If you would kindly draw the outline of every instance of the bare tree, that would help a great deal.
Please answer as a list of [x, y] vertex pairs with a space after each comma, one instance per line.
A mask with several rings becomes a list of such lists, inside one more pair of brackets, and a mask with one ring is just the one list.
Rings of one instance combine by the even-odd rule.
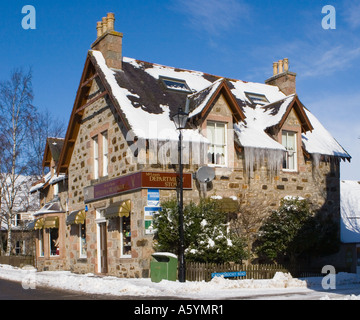
[[42, 162], [47, 138], [52, 137], [60, 138], [64, 136], [65, 130], [65, 126], [63, 122], [53, 116], [47, 110], [40, 113], [36, 113], [34, 120], [29, 133], [32, 143], [27, 144], [27, 153], [29, 156], [28, 161], [28, 167], [29, 169], [28, 174], [36, 176], [39, 178], [42, 176], [43, 172]]
[[262, 223], [269, 213], [269, 203], [262, 203], [256, 198], [246, 197], [246, 195], [239, 200], [239, 211], [235, 219], [232, 220], [232, 229], [240, 238], [240, 236], [244, 238], [246, 242], [248, 258], [249, 263], [253, 257], [252, 252], [252, 248], [253, 244], [256, 239], [259, 229]]
[[32, 104], [33, 99], [32, 82], [32, 73], [30, 69], [27, 73], [19, 69], [13, 71], [9, 80], [0, 83], [0, 168], [1, 212], [2, 222], [8, 227], [6, 256], [11, 254], [12, 226], [12, 221], [16, 219], [17, 209], [20, 204], [19, 196], [22, 184], [26, 182], [21, 179], [26, 175], [28, 167], [28, 156], [25, 152], [25, 146], [29, 137], [29, 133], [36, 114], [36, 109]]

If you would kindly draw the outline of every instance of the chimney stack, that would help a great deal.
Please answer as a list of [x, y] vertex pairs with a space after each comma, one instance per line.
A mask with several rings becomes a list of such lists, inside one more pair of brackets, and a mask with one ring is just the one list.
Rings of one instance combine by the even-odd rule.
[[91, 49], [101, 51], [105, 59], [106, 63], [109, 68], [122, 69], [122, 42], [123, 34], [118, 32], [114, 31], [114, 27], [115, 19], [114, 13], [108, 13], [107, 16], [102, 18], [102, 21], [97, 22], [96, 28], [97, 32], [97, 38], [95, 42], [91, 45]]
[[296, 73], [290, 72], [289, 69], [289, 62], [288, 58], [283, 58], [285, 59], [273, 63], [273, 76], [265, 81], [266, 84], [271, 85], [277, 86], [285, 95], [290, 95], [296, 93]]

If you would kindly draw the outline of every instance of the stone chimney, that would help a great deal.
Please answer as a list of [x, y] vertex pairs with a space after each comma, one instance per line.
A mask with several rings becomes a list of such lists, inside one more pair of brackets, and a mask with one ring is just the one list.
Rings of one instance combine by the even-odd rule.
[[289, 62], [288, 58], [286, 58], [273, 63], [273, 76], [265, 81], [266, 84], [271, 85], [277, 86], [285, 95], [290, 95], [296, 93], [296, 73], [290, 72], [289, 69]]
[[115, 17], [113, 13], [108, 13], [106, 17], [102, 18], [102, 21], [97, 22], [97, 27], [96, 25], [97, 33], [97, 38], [95, 42], [91, 45], [91, 49], [101, 51], [105, 59], [106, 63], [109, 68], [122, 69], [122, 42], [123, 34], [118, 32], [114, 31], [114, 27]]

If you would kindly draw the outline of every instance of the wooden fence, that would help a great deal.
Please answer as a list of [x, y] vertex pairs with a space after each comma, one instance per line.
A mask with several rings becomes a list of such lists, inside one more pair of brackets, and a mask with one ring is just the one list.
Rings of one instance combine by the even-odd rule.
[[246, 265], [230, 263], [221, 264], [211, 263], [206, 263], [186, 262], [186, 279], [189, 281], [211, 281], [211, 273], [214, 273], [246, 271], [246, 277], [236, 277], [231, 279], [272, 279], [276, 272], [290, 273], [294, 277], [325, 276], [321, 273], [321, 269], [316, 268], [316, 269], [305, 268], [300, 266], [287, 266], [276, 264], [262, 264]]
[[33, 256], [0, 256], [0, 264], [7, 264], [16, 267], [22, 267], [26, 265], [30, 265], [35, 266], [35, 257]]

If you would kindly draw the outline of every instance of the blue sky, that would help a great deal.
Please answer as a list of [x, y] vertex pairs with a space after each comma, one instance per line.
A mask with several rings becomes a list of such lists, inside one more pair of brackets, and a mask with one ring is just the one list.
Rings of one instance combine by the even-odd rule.
[[[108, 12], [115, 12], [115, 29], [124, 33], [123, 46], [123, 55], [129, 57], [176, 67], [197, 70], [221, 76], [249, 81], [263, 82], [272, 75], [272, 62], [288, 57], [290, 62], [290, 71], [297, 72], [297, 92], [300, 99], [318, 118], [353, 158], [351, 164], [341, 163], [341, 179], [360, 180], [360, 82], [358, 76], [360, 69], [360, 0], [333, 1], [329, 0], [299, 0], [295, 1], [275, 0], [271, 1], [249, 0], [145, 0], [71, 1], [17, 0], [13, 1], [2, 1], [0, 5], [0, 80], [6, 80], [14, 68], [21, 67], [25, 69], [31, 67], [33, 71], [34, 104], [42, 110], [46, 109], [67, 124], [71, 112], [84, 64], [87, 51], [96, 37], [96, 23]], [[26, 30], [21, 27], [23, 15], [21, 11], [24, 5], [33, 5], [36, 10], [36, 30]], [[321, 12], [324, 5], [332, 5], [336, 10], [336, 29], [322, 29], [322, 19], [326, 16]]]

